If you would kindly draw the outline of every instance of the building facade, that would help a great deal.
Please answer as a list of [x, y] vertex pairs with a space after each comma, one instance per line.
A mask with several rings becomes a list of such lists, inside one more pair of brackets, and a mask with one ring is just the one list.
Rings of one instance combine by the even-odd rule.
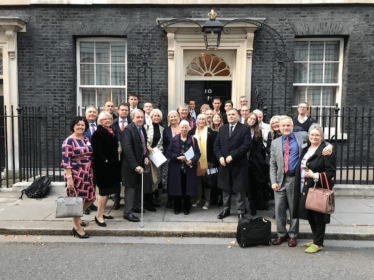
[[[374, 33], [374, 1], [196, 1], [175, 1], [73, 0], [69, 1], [57, 0], [2, 0], [0, 12], [0, 91], [5, 105], [20, 108], [24, 106], [51, 106], [83, 114], [86, 106], [93, 104], [101, 108], [107, 100], [113, 100], [117, 104], [126, 100], [129, 93], [139, 93], [140, 103], [151, 100], [165, 113], [192, 98], [200, 105], [213, 96], [220, 96], [223, 100], [232, 99], [238, 107], [239, 97], [245, 95], [248, 99], [252, 110], [258, 107], [267, 107], [267, 117], [285, 110], [291, 110], [301, 101], [308, 101], [316, 111], [321, 108], [348, 107], [371, 108], [373, 102], [372, 85]], [[227, 25], [218, 50], [206, 50], [200, 28], [208, 18], [207, 14], [213, 8], [218, 15], [217, 19]], [[339, 133], [344, 125], [338, 121], [330, 124]], [[276, 54], [283, 45], [286, 56], [280, 60]], [[185, 19], [162, 28], [162, 24], [173, 19]], [[237, 17], [244, 20], [233, 22]]]

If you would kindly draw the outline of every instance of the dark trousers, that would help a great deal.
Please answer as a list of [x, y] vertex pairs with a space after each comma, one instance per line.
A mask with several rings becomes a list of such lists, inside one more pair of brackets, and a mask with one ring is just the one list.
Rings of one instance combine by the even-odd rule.
[[325, 232], [326, 228], [326, 224], [324, 222], [316, 223], [314, 219], [310, 219], [308, 220], [313, 234], [313, 242], [315, 245], [322, 246], [324, 241]]
[[180, 196], [174, 196], [174, 210], [180, 212], [181, 212], [183, 205], [183, 212], [189, 212], [190, 210], [190, 196], [188, 195], [186, 195], [186, 191], [187, 175], [182, 172], [181, 173], [181, 191], [182, 195]]

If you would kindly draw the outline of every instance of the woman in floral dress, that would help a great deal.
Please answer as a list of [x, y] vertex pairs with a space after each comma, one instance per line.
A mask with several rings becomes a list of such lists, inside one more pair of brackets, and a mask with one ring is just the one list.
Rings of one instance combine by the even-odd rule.
[[[63, 141], [62, 148], [62, 161], [61, 165], [65, 170], [64, 175], [64, 179], [66, 183], [68, 196], [75, 196], [77, 194], [83, 198], [84, 205], [83, 207], [85, 211], [95, 200], [95, 191], [92, 178], [91, 161], [90, 157], [93, 151], [89, 140], [83, 136], [84, 131], [89, 127], [84, 117], [77, 116], [73, 119], [70, 125], [70, 128], [73, 133], [69, 137]], [[72, 229], [74, 236], [76, 235], [80, 238], [87, 238], [90, 236], [85, 233], [81, 225], [81, 221], [80, 217], [72, 217], [73, 225], [73, 229]]]

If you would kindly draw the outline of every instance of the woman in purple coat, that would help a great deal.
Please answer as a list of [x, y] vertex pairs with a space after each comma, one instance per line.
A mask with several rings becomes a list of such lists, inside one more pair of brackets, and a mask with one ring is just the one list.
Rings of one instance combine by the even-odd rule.
[[[188, 135], [189, 129], [189, 123], [184, 120], [179, 123], [181, 133], [173, 137], [166, 152], [166, 157], [170, 160], [168, 174], [168, 187], [169, 195], [174, 197], [174, 212], [176, 215], [180, 213], [183, 207], [184, 215], [188, 215], [190, 211], [190, 196], [196, 196], [197, 186], [196, 166], [200, 156], [200, 152], [197, 141], [192, 135]], [[188, 151], [191, 146], [194, 151], [193, 159], [187, 160], [184, 154]]]

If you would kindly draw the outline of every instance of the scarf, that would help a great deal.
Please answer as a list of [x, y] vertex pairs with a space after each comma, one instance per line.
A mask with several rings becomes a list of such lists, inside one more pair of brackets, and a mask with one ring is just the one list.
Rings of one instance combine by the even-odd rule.
[[104, 126], [102, 126], [113, 138], [115, 135], [112, 128], [108, 128]]
[[195, 136], [198, 140], [198, 143], [201, 155], [199, 161], [200, 165], [202, 169], [206, 169], [208, 168], [207, 155], [207, 143], [208, 129], [206, 125], [205, 127], [201, 132], [199, 128], [200, 127], [196, 127]]

